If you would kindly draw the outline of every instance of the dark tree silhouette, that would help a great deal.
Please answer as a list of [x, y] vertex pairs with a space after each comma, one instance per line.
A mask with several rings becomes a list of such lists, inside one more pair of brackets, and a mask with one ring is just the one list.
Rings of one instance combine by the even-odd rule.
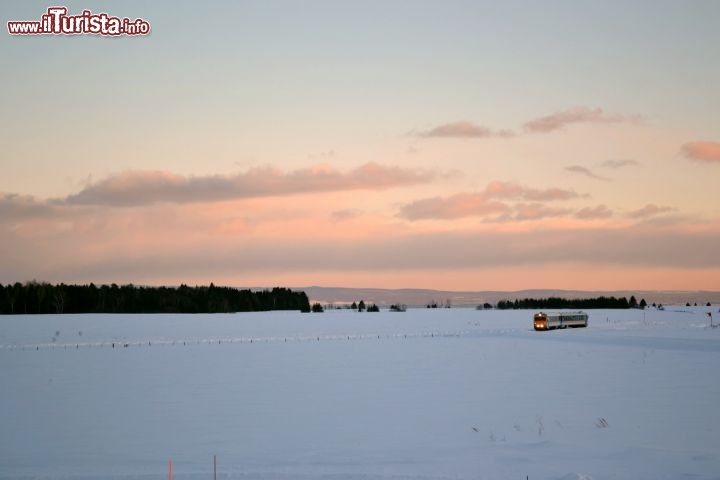
[[624, 297], [620, 298], [600, 296], [602, 297], [583, 299], [569, 299], [554, 297], [535, 299], [530, 298], [510, 300], [502, 300], [498, 302], [497, 308], [502, 310], [509, 309], [613, 309], [621, 309], [630, 308], [628, 300]]
[[102, 313], [221, 313], [278, 310], [291, 310], [310, 311], [309, 301], [305, 293], [277, 287], [270, 290], [255, 291], [238, 289], [229, 287], [218, 287], [214, 285], [190, 287], [184, 284], [179, 287], [143, 287], [130, 284], [121, 286], [115, 284], [98, 287], [93, 284], [85, 285], [53, 285], [34, 281], [24, 284], [0, 285], [0, 314]]
[[380, 312], [380, 308], [375, 304], [372, 304], [367, 307], [367, 312]]

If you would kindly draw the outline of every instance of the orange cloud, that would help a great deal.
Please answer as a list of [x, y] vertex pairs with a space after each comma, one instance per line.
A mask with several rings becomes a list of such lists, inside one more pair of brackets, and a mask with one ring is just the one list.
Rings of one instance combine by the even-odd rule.
[[309, 193], [367, 189], [378, 190], [394, 187], [420, 184], [432, 181], [437, 175], [432, 171], [381, 165], [376, 163], [368, 163], [344, 173], [325, 165], [285, 172], [270, 168], [255, 168], [243, 173], [231, 175], [185, 176], [163, 171], [126, 171], [88, 185], [79, 192], [56, 202], [74, 205], [136, 206], [163, 202], [178, 203], [213, 202], [232, 199], [291, 195]]
[[546, 133], [562, 129], [568, 125], [578, 123], [615, 123], [636, 121], [640, 118], [636, 116], [630, 117], [616, 114], [612, 115], [606, 113], [600, 108], [590, 108], [581, 106], [557, 112], [525, 122], [524, 127], [527, 132], [538, 133]]
[[720, 142], [703, 141], [687, 142], [681, 146], [681, 152], [688, 158], [692, 160], [711, 163], [714, 162], [720, 162]]
[[443, 137], [466, 138], [479, 138], [502, 137], [509, 137], [514, 136], [514, 133], [506, 130], [495, 131], [483, 126], [476, 125], [468, 121], [459, 121], [445, 124], [444, 124], [427, 131], [419, 133], [419, 136], [426, 137]]

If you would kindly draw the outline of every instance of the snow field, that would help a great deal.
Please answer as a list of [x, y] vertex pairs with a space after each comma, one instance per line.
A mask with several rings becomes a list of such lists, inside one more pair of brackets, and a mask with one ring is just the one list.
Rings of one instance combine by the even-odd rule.
[[172, 458], [175, 479], [211, 478], [213, 454], [218, 456], [219, 478], [258, 479], [489, 479], [720, 478], [720, 382], [716, 376], [720, 357], [720, 329], [710, 329], [705, 307], [669, 309], [663, 311], [591, 311], [589, 328], [546, 332], [531, 330], [532, 311], [410, 310], [404, 313], [333, 311], [317, 314], [283, 312], [225, 315], [88, 315], [0, 317], [0, 478], [127, 479], [167, 479], [167, 461]]

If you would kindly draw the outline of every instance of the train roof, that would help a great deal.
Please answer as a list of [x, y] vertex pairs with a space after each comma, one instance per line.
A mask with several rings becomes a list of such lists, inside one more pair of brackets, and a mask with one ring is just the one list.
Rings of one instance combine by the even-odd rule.
[[587, 315], [587, 313], [583, 311], [549, 311], [547, 312], [543, 311], [539, 311], [541, 312], [537, 312], [537, 314], [544, 314], [549, 316], [562, 315], [569, 315], [578, 314]]

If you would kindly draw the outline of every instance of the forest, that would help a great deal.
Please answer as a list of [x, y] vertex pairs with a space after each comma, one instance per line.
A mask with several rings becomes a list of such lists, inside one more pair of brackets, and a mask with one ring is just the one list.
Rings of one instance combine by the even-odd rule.
[[624, 297], [621, 298], [600, 296], [601, 297], [581, 299], [583, 298], [573, 299], [554, 297], [542, 298], [538, 299], [530, 298], [512, 300], [502, 300], [497, 303], [497, 309], [576, 309], [616, 309], [639, 308], [645, 308], [647, 305], [643, 298], [639, 304], [635, 297], [631, 296], [630, 300]]
[[257, 291], [227, 287], [218, 287], [212, 283], [208, 286], [193, 286], [166, 287], [138, 286], [130, 284], [119, 286], [115, 284], [97, 286], [93, 283], [82, 285], [51, 284], [33, 281], [4, 285], [0, 284], [0, 314], [46, 314], [79, 313], [224, 313], [281, 310], [310, 311], [310, 304], [305, 292], [276, 287], [270, 290]]

